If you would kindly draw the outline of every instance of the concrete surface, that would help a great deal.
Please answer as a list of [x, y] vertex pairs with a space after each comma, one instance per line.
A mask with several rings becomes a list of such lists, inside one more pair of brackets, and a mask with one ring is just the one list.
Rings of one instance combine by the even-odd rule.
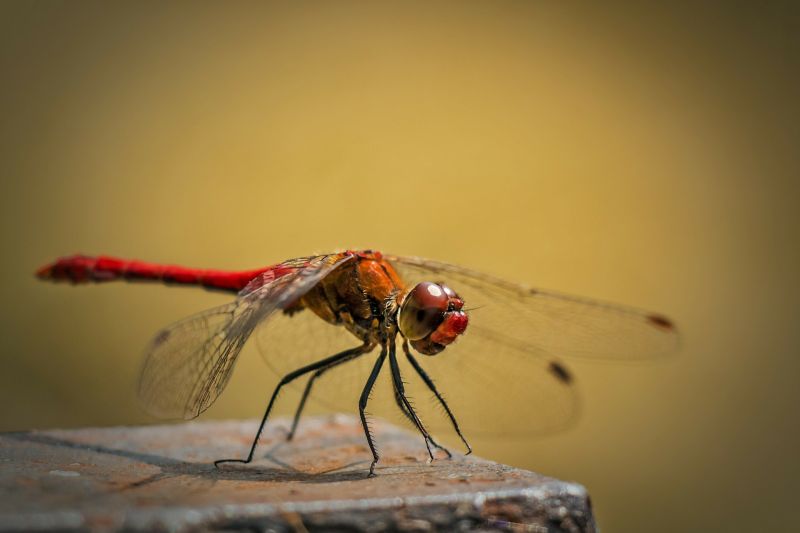
[[473, 457], [456, 456], [430, 463], [420, 436], [375, 420], [374, 428], [381, 457], [374, 479], [366, 477], [371, 457], [357, 418], [338, 415], [304, 419], [294, 442], [285, 442], [287, 422], [279, 419], [268, 426], [253, 464], [213, 467], [213, 459], [245, 456], [255, 431], [256, 421], [196, 422], [155, 426], [0, 433], [0, 531], [53, 531], [90, 530], [165, 531], [335, 531], [432, 530], [596, 531], [588, 495], [583, 487]]

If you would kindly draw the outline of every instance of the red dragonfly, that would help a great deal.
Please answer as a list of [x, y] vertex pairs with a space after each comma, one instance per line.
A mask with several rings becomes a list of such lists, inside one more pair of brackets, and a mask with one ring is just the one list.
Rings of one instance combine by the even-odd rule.
[[[366, 411], [368, 402], [392, 402], [423, 436], [431, 461], [434, 447], [451, 456], [431, 435], [429, 428], [450, 426], [470, 453], [472, 449], [461, 431], [512, 438], [566, 428], [579, 408], [573, 377], [560, 357], [639, 359], [667, 354], [677, 347], [677, 332], [671, 321], [660, 315], [632, 308], [535, 289], [450, 264], [420, 258], [396, 256], [369, 250], [352, 251], [297, 258], [264, 268], [233, 272], [168, 266], [108, 257], [73, 256], [60, 259], [38, 270], [38, 278], [76, 283], [122, 280], [192, 285], [235, 293], [235, 301], [185, 319], [158, 332], [148, 347], [137, 392], [149, 412], [162, 418], [195, 418], [210, 407], [226, 386], [241, 349], [258, 328], [261, 350], [269, 366], [281, 377], [271, 396], [246, 459], [221, 459], [214, 463], [251, 463], [261, 434], [282, 387], [308, 375], [288, 438], [292, 438], [314, 383], [329, 407], [348, 409], [356, 404], [373, 459], [368, 474], [372, 476], [379, 458]], [[442, 409], [425, 422], [411, 398], [426, 391]], [[389, 391], [373, 398], [387, 356], [390, 369], [381, 389]], [[448, 390], [450, 402], [460, 411], [458, 420], [440, 390]], [[316, 381], [329, 371], [338, 379]], [[356, 399], [347, 392], [361, 389]], [[398, 340], [405, 357], [397, 355]], [[416, 354], [428, 356], [422, 365]], [[363, 357], [377, 350], [377, 358]]]

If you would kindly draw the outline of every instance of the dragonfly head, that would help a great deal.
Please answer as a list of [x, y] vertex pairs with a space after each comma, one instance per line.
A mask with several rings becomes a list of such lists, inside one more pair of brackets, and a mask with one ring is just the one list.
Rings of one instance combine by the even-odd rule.
[[398, 324], [401, 334], [410, 341], [415, 350], [426, 355], [434, 355], [440, 352], [466, 330], [468, 318], [463, 309], [464, 302], [452, 289], [441, 283], [421, 282], [400, 297], [400, 307], [398, 315]]

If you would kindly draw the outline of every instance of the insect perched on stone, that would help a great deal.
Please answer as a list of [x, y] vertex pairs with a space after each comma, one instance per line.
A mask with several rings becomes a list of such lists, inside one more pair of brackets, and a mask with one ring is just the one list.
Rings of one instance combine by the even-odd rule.
[[[193, 419], [210, 407], [225, 387], [241, 349], [258, 327], [266, 362], [280, 376], [246, 458], [217, 460], [214, 464], [251, 462], [262, 431], [283, 387], [308, 374], [289, 436], [291, 440], [309, 395], [326, 381], [322, 397], [332, 408], [357, 408], [373, 458], [368, 474], [373, 475], [379, 456], [365, 411], [387, 357], [389, 399], [423, 436], [431, 461], [434, 447], [451, 456], [432, 436], [429, 428], [449, 424], [470, 453], [471, 449], [462, 431], [512, 438], [558, 430], [571, 422], [578, 406], [573, 377], [560, 357], [635, 359], [667, 354], [676, 348], [677, 334], [668, 318], [644, 311], [530, 288], [442, 262], [364, 250], [297, 258], [264, 268], [232, 272], [168, 266], [106, 257], [71, 256], [43, 267], [36, 273], [40, 278], [77, 283], [123, 280], [195, 285], [238, 294], [233, 302], [188, 318], [157, 333], [147, 350], [138, 391], [146, 408], [157, 417]], [[411, 400], [409, 390], [430, 392], [444, 413], [430, 424]], [[360, 383], [357, 401], [346, 393], [354, 378]], [[414, 353], [430, 356], [423, 365]], [[398, 340], [405, 356], [397, 356]], [[316, 381], [329, 371], [332, 377]], [[374, 360], [365, 356], [377, 350]]]

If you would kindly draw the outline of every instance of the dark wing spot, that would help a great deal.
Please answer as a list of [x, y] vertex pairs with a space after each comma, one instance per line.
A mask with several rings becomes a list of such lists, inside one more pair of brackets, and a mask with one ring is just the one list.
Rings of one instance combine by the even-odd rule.
[[153, 345], [156, 347], [162, 344], [167, 341], [170, 336], [170, 330], [160, 330], [156, 335], [153, 341]]
[[536, 295], [540, 292], [537, 289], [533, 288], [529, 288], [528, 290], [528, 294], [534, 296], [532, 295]]
[[667, 318], [659, 315], [649, 315], [647, 318], [648, 322], [657, 327], [663, 329], [667, 331], [673, 331], [675, 328], [674, 324]]
[[548, 366], [549, 371], [560, 381], [565, 384], [569, 384], [573, 382], [573, 377], [571, 373], [560, 363], [555, 361], [551, 361]]

